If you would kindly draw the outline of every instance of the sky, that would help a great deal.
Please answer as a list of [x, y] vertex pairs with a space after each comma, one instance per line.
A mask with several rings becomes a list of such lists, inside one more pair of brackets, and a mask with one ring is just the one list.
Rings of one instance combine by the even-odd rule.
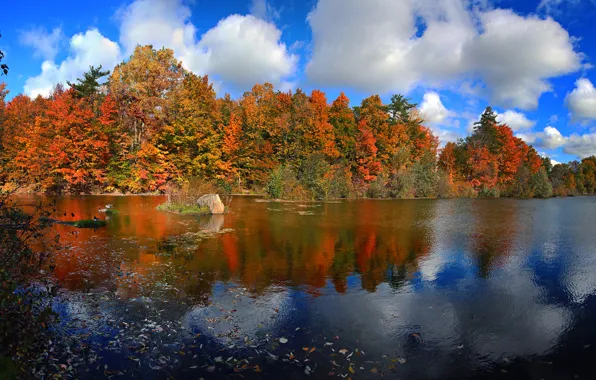
[[371, 94], [379, 94], [387, 103], [392, 94], [404, 94], [419, 106], [426, 123], [444, 143], [467, 135], [487, 105], [491, 105], [498, 114], [498, 120], [508, 124], [516, 134], [555, 162], [566, 162], [596, 154], [596, 36], [593, 20], [596, 15], [596, 0], [219, 0], [105, 0], [101, 2], [59, 0], [33, 2], [24, 0], [5, 3], [0, 19], [0, 47], [10, 68], [9, 74], [0, 78], [8, 84], [9, 99], [20, 93], [47, 96], [56, 84], [74, 80], [94, 64], [109, 69], [128, 58], [137, 44], [171, 48], [186, 68], [200, 75], [209, 75], [219, 95], [229, 93], [236, 98], [257, 83], [270, 82], [283, 91], [300, 88], [308, 92], [317, 89], [326, 91], [329, 103], [342, 91], [350, 98], [352, 107]]

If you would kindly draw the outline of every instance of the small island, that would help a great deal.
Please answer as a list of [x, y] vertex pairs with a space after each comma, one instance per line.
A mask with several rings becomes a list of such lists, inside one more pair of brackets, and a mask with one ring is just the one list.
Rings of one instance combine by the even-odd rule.
[[218, 214], [222, 214], [225, 212], [226, 208], [218, 194], [204, 194], [195, 201], [191, 200], [195, 198], [189, 196], [181, 197], [176, 197], [174, 201], [170, 195], [167, 201], [157, 207], [158, 210], [176, 213], [186, 215], [199, 215]]

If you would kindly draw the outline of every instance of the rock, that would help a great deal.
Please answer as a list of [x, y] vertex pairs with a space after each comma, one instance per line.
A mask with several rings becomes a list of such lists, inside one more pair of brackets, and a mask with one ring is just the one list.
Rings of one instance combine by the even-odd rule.
[[224, 215], [205, 215], [199, 220], [199, 224], [204, 230], [215, 233], [220, 232], [224, 223]]
[[218, 194], [206, 194], [197, 199], [197, 203], [200, 207], [204, 206], [209, 207], [212, 214], [223, 214], [225, 210], [225, 207], [220, 198]]

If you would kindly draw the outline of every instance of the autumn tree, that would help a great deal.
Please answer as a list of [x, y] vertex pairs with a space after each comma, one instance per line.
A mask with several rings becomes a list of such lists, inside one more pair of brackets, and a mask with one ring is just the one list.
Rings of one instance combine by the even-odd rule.
[[158, 144], [159, 136], [166, 126], [170, 126], [174, 120], [175, 101], [181, 89], [185, 71], [180, 62], [175, 59], [173, 50], [164, 48], [157, 50], [150, 46], [137, 46], [129, 60], [115, 67], [109, 81], [109, 90], [117, 105], [120, 125], [128, 131], [130, 147], [127, 171], [129, 180], [121, 185], [132, 192], [151, 191], [162, 189], [172, 174], [173, 168], [168, 159], [168, 147]]
[[346, 163], [351, 166], [355, 162], [356, 146], [356, 137], [358, 133], [358, 130], [353, 111], [349, 108], [349, 100], [342, 91], [336, 100], [334, 100], [329, 110], [329, 122], [333, 128], [335, 140], [335, 144], [338, 150], [339, 156]]
[[363, 183], [371, 182], [376, 179], [377, 174], [381, 171], [381, 164], [377, 158], [377, 153], [378, 149], [376, 145], [376, 140], [372, 132], [369, 128], [365, 120], [361, 120], [358, 125], [358, 132], [356, 144], [356, 157], [357, 161], [356, 174], [356, 178]]

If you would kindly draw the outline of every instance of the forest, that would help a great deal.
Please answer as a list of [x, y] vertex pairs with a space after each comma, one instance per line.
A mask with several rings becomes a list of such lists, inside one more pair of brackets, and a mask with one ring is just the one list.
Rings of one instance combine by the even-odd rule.
[[218, 97], [209, 78], [186, 71], [170, 49], [155, 49], [151, 46], [137, 46], [132, 56], [109, 72], [92, 66], [75, 84], [57, 85], [49, 98], [18, 95], [6, 102], [6, 84], [0, 84], [0, 186], [44, 193], [138, 193], [161, 192], [198, 181], [213, 183], [222, 192], [240, 192], [267, 193], [271, 198], [292, 199], [318, 199], [365, 197], [377, 198], [452, 197], [542, 197], [593, 194], [596, 190], [596, 157], [553, 166], [548, 158], [540, 156], [534, 148], [515, 136], [509, 126], [497, 123], [495, 112], [488, 106], [470, 136], [440, 148], [439, 140], [425, 124], [415, 105], [402, 95], [393, 95], [389, 104], [384, 104], [378, 95], [372, 95], [353, 108], [344, 93], [331, 102], [322, 91], [278, 91], [270, 84], [257, 84], [237, 100], [228, 96]]

